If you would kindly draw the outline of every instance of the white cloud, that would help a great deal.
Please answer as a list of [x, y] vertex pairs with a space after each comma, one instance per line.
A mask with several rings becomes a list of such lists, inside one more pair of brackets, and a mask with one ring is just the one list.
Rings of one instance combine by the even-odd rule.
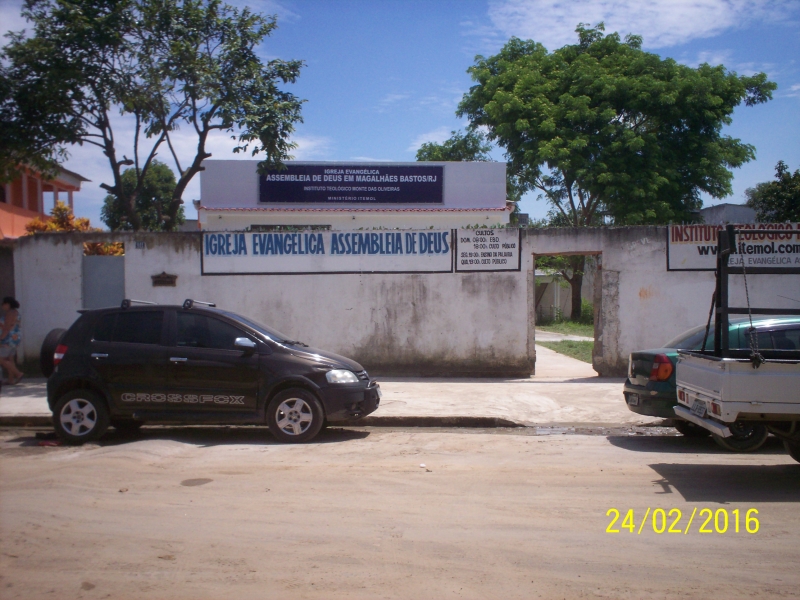
[[451, 128], [443, 126], [431, 131], [416, 136], [407, 150], [411, 152], [416, 152], [424, 143], [429, 142], [442, 143], [451, 137]]
[[632, 33], [643, 36], [645, 45], [652, 48], [670, 47], [695, 39], [713, 37], [727, 30], [743, 26], [753, 21], [783, 19], [797, 7], [796, 0], [570, 0], [490, 0], [489, 17], [493, 25], [506, 37], [515, 36], [540, 42], [550, 51], [567, 44], [576, 43], [575, 27], [580, 23], [596, 24], [604, 21], [607, 32], [617, 31], [622, 35]]
[[791, 86], [790, 85], [789, 91], [787, 94], [783, 94], [787, 97], [800, 97], [800, 82], [799, 84], [795, 84]]

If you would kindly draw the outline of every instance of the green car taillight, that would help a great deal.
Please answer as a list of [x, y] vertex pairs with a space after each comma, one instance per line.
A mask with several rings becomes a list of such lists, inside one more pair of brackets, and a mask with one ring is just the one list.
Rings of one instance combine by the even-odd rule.
[[673, 365], [667, 355], [663, 354], [659, 354], [655, 356], [649, 379], [652, 381], [667, 381], [673, 373], [674, 369]]

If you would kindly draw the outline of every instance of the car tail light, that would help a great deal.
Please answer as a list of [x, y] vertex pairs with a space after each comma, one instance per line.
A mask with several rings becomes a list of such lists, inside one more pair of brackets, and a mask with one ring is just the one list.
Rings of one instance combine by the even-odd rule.
[[58, 365], [64, 357], [64, 356], [67, 351], [68, 347], [62, 344], [58, 344], [56, 348], [54, 353], [53, 362], [54, 366]]
[[684, 401], [685, 399], [685, 395], [683, 391], [684, 390], [679, 390], [678, 393], [678, 397], [679, 401]]
[[656, 355], [651, 369], [650, 378], [651, 381], [667, 381], [673, 373], [674, 368], [669, 358], [664, 353]]
[[714, 402], [712, 402], [712, 413], [716, 415], [721, 416], [721, 409], [720, 405]]

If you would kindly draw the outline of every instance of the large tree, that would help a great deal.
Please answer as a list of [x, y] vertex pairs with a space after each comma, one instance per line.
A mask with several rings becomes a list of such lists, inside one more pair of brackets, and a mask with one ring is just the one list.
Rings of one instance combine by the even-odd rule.
[[[705, 64], [693, 68], [642, 50], [642, 37], [629, 35], [622, 41], [616, 32], [605, 36], [602, 23], [594, 28], [578, 25], [578, 43], [550, 52], [540, 43], [512, 38], [495, 57], [478, 57], [469, 72], [476, 83], [463, 98], [457, 114], [468, 117], [472, 127], [486, 126], [489, 139], [502, 145], [511, 164], [573, 227], [594, 225], [601, 212], [617, 224], [664, 223], [691, 219], [691, 212], [701, 206], [701, 192], [717, 198], [731, 194], [732, 169], [754, 158], [754, 147], [722, 134], [723, 125], [730, 124], [734, 109], [743, 102], [748, 106], [767, 101], [776, 86], [762, 73], [747, 77]], [[579, 314], [581, 276], [573, 278], [573, 318]], [[581, 274], [583, 266], [576, 264], [574, 271]]]
[[[31, 140], [47, 139], [57, 149], [73, 142], [98, 146], [108, 159], [113, 181], [101, 186], [117, 198], [132, 229], [142, 228], [142, 217], [136, 212], [136, 201], [158, 151], [171, 154], [179, 178], [162, 217], [165, 229], [174, 229], [186, 186], [202, 168], [202, 161], [211, 156], [206, 145], [212, 131], [228, 132], [237, 142], [234, 152], [266, 153], [262, 168], [279, 167], [293, 146], [288, 139], [300, 117], [301, 101], [277, 85], [296, 81], [302, 62], [274, 59], [264, 63], [258, 56], [259, 47], [276, 27], [276, 19], [238, 9], [216, 0], [26, 0], [22, 13], [33, 26], [32, 36], [14, 35], [2, 54], [8, 65], [4, 74], [21, 128]], [[181, 127], [192, 133], [194, 147], [189, 162], [182, 163], [175, 134]], [[133, 188], [123, 185], [122, 174], [125, 166], [133, 166], [137, 182]], [[47, 117], [47, 128], [23, 106], [30, 101]], [[58, 150], [46, 158], [59, 158]], [[11, 160], [0, 153], [0, 161]], [[119, 121], [116, 113], [128, 118]]]
[[[135, 209], [141, 220], [141, 228], [150, 231], [164, 231], [167, 224], [164, 219], [164, 215], [170, 204], [176, 185], [176, 179], [172, 170], [164, 163], [154, 160], [150, 166], [135, 197]], [[113, 231], [134, 229], [127, 219], [124, 207], [117, 196], [109, 194], [105, 199], [101, 212], [101, 220]], [[133, 195], [139, 179], [138, 174], [134, 168], [127, 168], [121, 176], [123, 191], [126, 196]], [[184, 211], [182, 205], [175, 217], [175, 223], [180, 226], [185, 220]]]
[[746, 193], [748, 206], [756, 210], [758, 221], [763, 222], [800, 222], [800, 168], [793, 173], [783, 161], [779, 161], [776, 167], [776, 177], [774, 181], [758, 183], [754, 188], [747, 188]]
[[[492, 160], [490, 153], [493, 145], [487, 141], [485, 133], [474, 129], [469, 129], [464, 132], [452, 131], [450, 138], [441, 143], [433, 142], [426, 142], [416, 151], [416, 161], [469, 161], [486, 162]], [[516, 175], [511, 172], [510, 165], [507, 165], [507, 201], [515, 203], [515, 214], [518, 210], [517, 204], [525, 190], [525, 186]]]

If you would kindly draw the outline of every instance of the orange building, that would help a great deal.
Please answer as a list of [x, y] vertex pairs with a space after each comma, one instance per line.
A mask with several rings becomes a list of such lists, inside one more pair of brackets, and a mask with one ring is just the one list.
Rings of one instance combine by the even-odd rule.
[[73, 209], [73, 192], [80, 191], [81, 183], [89, 180], [76, 173], [63, 169], [55, 179], [45, 179], [38, 173], [27, 168], [21, 175], [11, 182], [0, 186], [0, 238], [15, 238], [25, 235], [25, 225], [37, 217], [47, 219], [50, 210], [58, 200], [66, 200]]

